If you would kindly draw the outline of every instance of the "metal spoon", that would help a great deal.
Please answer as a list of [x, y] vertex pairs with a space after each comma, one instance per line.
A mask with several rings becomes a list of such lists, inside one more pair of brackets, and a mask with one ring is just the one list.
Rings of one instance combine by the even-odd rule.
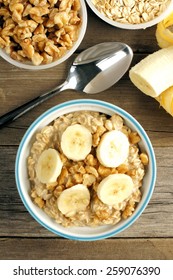
[[46, 100], [60, 92], [66, 90], [71, 89], [90, 94], [98, 93], [107, 89], [117, 82], [124, 74], [128, 69], [132, 60], [133, 54], [131, 48], [127, 45], [123, 43], [117, 42], [108, 42], [106, 43], [101, 43], [87, 49], [79, 54], [71, 65], [66, 81], [52, 90], [41, 95], [42, 96], [37, 97], [21, 106], [11, 111], [0, 117], [0, 127], [16, 119], [33, 108], [41, 103]]

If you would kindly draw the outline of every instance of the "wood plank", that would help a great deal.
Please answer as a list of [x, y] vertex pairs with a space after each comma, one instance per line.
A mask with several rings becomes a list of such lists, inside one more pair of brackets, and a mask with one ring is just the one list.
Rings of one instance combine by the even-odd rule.
[[[117, 28], [110, 25], [104, 22], [92, 12], [90, 8], [88, 8], [88, 22], [87, 31], [85, 35], [84, 39], [81, 45], [80, 44], [80, 48], [83, 48], [83, 46], [88, 47], [97, 43], [107, 42], [110, 41], [114, 41], [123, 42], [130, 45], [136, 53], [137, 52], [152, 52], [158, 49], [158, 46], [156, 41], [155, 34], [156, 26], [151, 27], [144, 30], [129, 30]], [[94, 37], [93, 34], [93, 29], [94, 31]]]
[[[164, 145], [173, 145], [172, 138], [173, 126], [172, 121], [172, 117], [161, 108], [159, 108], [159, 104], [153, 99], [143, 94], [133, 86], [126, 75], [118, 83], [106, 91], [99, 94], [91, 95], [81, 94], [81, 93], [69, 90], [58, 95], [35, 108], [6, 127], [1, 129], [0, 138], [0, 145], [18, 145], [24, 133], [31, 123], [41, 114], [52, 107], [65, 101], [84, 98], [91, 98], [106, 101], [118, 106], [132, 114], [141, 124], [151, 137], [153, 144], [158, 146], [160, 142]], [[49, 75], [46, 81], [44, 78], [44, 86], [41, 82], [37, 93], [31, 83], [32, 79], [23, 81], [22, 87], [18, 90], [19, 85], [13, 81], [13, 94], [0, 102], [0, 112], [2, 114], [10, 110], [39, 95], [39, 91], [42, 93], [49, 89], [53, 88], [55, 85], [50, 86]], [[27, 96], [22, 94], [25, 83], [26, 85]], [[3, 90], [7, 90], [4, 81]]]
[[19, 259], [22, 260], [34, 260], [38, 259], [45, 260], [92, 260], [172, 260], [173, 256], [173, 239], [139, 239], [135, 240], [129, 239], [118, 239], [87, 242], [72, 241], [68, 240], [53, 238], [49, 239], [45, 238], [34, 239], [26, 238], [10, 238], [6, 239], [2, 238], [0, 240], [0, 259], [11, 260]]

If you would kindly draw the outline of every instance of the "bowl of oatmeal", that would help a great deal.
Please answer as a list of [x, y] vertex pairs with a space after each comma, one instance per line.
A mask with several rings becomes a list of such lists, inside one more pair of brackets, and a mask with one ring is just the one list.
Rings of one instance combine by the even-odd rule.
[[118, 0], [114, 1], [114, 0], [110, 1], [104, 0], [85, 0], [94, 13], [104, 21], [109, 24], [119, 28], [126, 29], [145, 29], [154, 25], [155, 25], [161, 21], [171, 13], [173, 8], [173, 1], [169, 0], [152, 0], [154, 1], [146, 0], [141, 1], [135, 0]]
[[26, 208], [34, 219], [44, 227], [53, 233], [69, 239], [85, 241], [104, 239], [118, 234], [132, 225], [145, 209], [150, 200], [154, 188], [156, 177], [156, 162], [152, 145], [145, 131], [133, 116], [115, 105], [98, 100], [88, 99], [81, 99], [62, 103], [50, 109], [33, 122], [22, 139], [16, 156], [15, 175], [18, 192]]
[[86, 31], [87, 23], [87, 12], [85, 2], [84, 0], [69, 0], [71, 1], [64, 0], [60, 1], [48, 0], [50, 1], [45, 0], [19, 1], [10, 1], [10, 3], [6, 3], [6, 0], [2, 0], [0, 7], [0, 56], [12, 64], [21, 68], [34, 70], [47, 69], [58, 65], [68, 59], [75, 51], [79, 46], [82, 41]]

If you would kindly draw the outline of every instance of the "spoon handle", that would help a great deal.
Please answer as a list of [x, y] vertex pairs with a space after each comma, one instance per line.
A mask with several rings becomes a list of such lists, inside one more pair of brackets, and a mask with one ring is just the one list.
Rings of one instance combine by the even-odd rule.
[[18, 107], [9, 112], [8, 112], [0, 117], [0, 128], [7, 124], [8, 123], [13, 121], [21, 116], [33, 108], [52, 97], [58, 93], [64, 90], [68, 89], [67, 86], [67, 84], [69, 83], [65, 82], [63, 84], [57, 87], [50, 91], [45, 93]]

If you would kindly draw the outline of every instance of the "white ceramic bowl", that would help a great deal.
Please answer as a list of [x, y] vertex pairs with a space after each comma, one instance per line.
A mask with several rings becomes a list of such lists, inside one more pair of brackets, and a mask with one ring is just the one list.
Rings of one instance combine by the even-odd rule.
[[73, 44], [72, 48], [65, 53], [61, 58], [56, 60], [53, 62], [47, 64], [43, 64], [36, 66], [34, 65], [30, 62], [20, 62], [11, 58], [4, 50], [0, 48], [0, 56], [7, 61], [12, 64], [16, 66], [24, 69], [35, 70], [41, 70], [51, 68], [60, 64], [66, 60], [74, 53], [81, 43], [84, 37], [86, 31], [87, 25], [87, 12], [86, 5], [84, 0], [80, 0], [81, 4], [81, 8], [80, 13], [82, 19], [82, 23], [80, 29], [77, 41]]
[[97, 16], [101, 18], [101, 19], [109, 24], [119, 28], [126, 29], [145, 29], [154, 25], [155, 25], [161, 21], [169, 15], [173, 10], [173, 1], [170, 1], [170, 3], [166, 9], [165, 9], [163, 13], [162, 13], [157, 17], [152, 20], [149, 21], [144, 23], [136, 24], [128, 24], [122, 23], [115, 21], [114, 21], [110, 19], [100, 12], [98, 10], [94, 5], [92, 2], [92, 0], [86, 0], [89, 6]]
[[[118, 107], [109, 103], [98, 100], [88, 99], [81, 99], [79, 100], [75, 100], [63, 103], [52, 108], [46, 112], [33, 122], [25, 134], [21, 142], [16, 156], [15, 173], [17, 187], [21, 198], [26, 208], [36, 221], [52, 232], [63, 237], [75, 240], [81, 240], [86, 241], [103, 239], [118, 234], [133, 224], [138, 217], [142, 214], [150, 199], [154, 188], [156, 177], [156, 165], [154, 152], [150, 141], [146, 133], [142, 127], [130, 114]], [[27, 173], [27, 158], [30, 152], [31, 145], [36, 132], [53, 121], [55, 119], [60, 116], [70, 112], [80, 111], [81, 110], [88, 110], [101, 112], [110, 115], [116, 113], [123, 117], [126, 124], [134, 130], [138, 132], [142, 140], [140, 143], [140, 148], [142, 151], [146, 151], [149, 157], [149, 164], [144, 179], [142, 189], [142, 200], [141, 200], [132, 216], [125, 220], [121, 220], [118, 224], [114, 225], [99, 226], [94, 228], [88, 227], [77, 227], [65, 228], [58, 224], [33, 203], [30, 196], [30, 185]]]

